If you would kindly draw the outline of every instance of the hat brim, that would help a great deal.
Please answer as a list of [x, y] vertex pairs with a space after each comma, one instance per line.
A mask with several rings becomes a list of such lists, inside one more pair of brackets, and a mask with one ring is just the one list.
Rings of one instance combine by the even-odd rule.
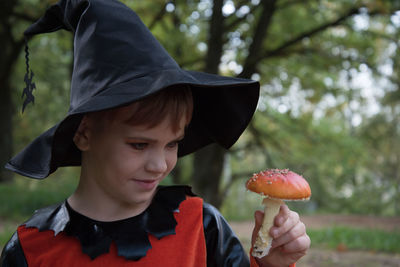
[[211, 143], [215, 142], [227, 149], [233, 145], [244, 131], [253, 116], [257, 105], [259, 94], [259, 83], [251, 80], [220, 76], [201, 72], [187, 71], [178, 68], [159, 71], [107, 88], [97, 95], [90, 97], [87, 102], [82, 103], [77, 107], [69, 111], [67, 115], [62, 121], [39, 136], [29, 145], [7, 163], [6, 168], [25, 176], [40, 179], [45, 178], [59, 167], [66, 166], [78, 166], [81, 162], [81, 153], [72, 141], [73, 137], [84, 113], [103, 110], [128, 104], [167, 88], [176, 85], [187, 85], [191, 87], [193, 96], [194, 108], [192, 120], [186, 131], [184, 140], [180, 143], [178, 155], [183, 156], [191, 153]]

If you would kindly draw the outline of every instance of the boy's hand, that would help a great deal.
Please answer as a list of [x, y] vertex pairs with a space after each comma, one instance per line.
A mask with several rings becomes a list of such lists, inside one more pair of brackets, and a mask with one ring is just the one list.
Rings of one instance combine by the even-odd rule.
[[[268, 255], [260, 259], [256, 258], [257, 263], [261, 266], [267, 266], [286, 267], [295, 262], [305, 255], [310, 246], [311, 241], [309, 237], [306, 233], [306, 229], [304, 223], [301, 222], [297, 213], [290, 210], [286, 205], [282, 205], [278, 214], [274, 220], [274, 225], [269, 232], [273, 238], [272, 246]], [[261, 211], [255, 211], [255, 225], [252, 236], [252, 245], [254, 244], [256, 236], [261, 226], [264, 213]]]

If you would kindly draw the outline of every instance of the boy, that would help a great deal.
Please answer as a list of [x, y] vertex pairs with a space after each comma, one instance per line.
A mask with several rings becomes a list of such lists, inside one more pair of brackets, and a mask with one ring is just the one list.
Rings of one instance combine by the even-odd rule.
[[[159, 183], [174, 167], [178, 157], [192, 152], [212, 142], [216, 142], [227, 148], [234, 143], [246, 127], [254, 112], [257, 103], [259, 86], [257, 82], [181, 70], [131, 10], [117, 1], [103, 0], [79, 1], [63, 0], [50, 8], [42, 18], [24, 33], [28, 36], [65, 28], [74, 32], [74, 67], [71, 86], [71, 100], [69, 113], [64, 120], [40, 136], [8, 163], [7, 168], [27, 176], [41, 179], [46, 177], [61, 166], [81, 165], [81, 177], [76, 191], [63, 203], [37, 211], [26, 223], [20, 226], [3, 251], [0, 266], [212, 266], [249, 266], [248, 259], [238, 240], [217, 210], [193, 195], [187, 186], [159, 187]], [[260, 260], [250, 259], [253, 266], [287, 266], [300, 258], [309, 247], [309, 239], [297, 214], [282, 206], [280, 214], [276, 218], [276, 227], [270, 230], [275, 236], [272, 253]], [[263, 214], [256, 213], [256, 232]]]

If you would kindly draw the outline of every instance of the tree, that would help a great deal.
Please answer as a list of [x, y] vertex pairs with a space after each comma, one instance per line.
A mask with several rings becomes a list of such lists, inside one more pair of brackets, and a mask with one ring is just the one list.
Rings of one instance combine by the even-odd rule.
[[[312, 90], [312, 96], [308, 100], [317, 105], [326, 94], [331, 94], [330, 88], [324, 90], [326, 78], [338, 74], [342, 69], [341, 64], [350, 60], [351, 64], [358, 65], [360, 61], [368, 61], [361, 56], [367, 47], [361, 45], [361, 36], [355, 29], [353, 18], [361, 15], [371, 17], [389, 16], [396, 9], [387, 2], [373, 3], [373, 2], [321, 1], [308, 1], [304, 2], [290, 1], [269, 1], [265, 0], [258, 3], [251, 1], [239, 1], [235, 2], [227, 1], [224, 5], [219, 1], [213, 1], [212, 12], [213, 16], [209, 20], [208, 48], [205, 63], [208, 67], [211, 58], [214, 68], [208, 68], [204, 70], [215, 71], [215, 65], [226, 65], [230, 63], [236, 63], [238, 67], [225, 74], [235, 74], [239, 77], [249, 78], [256, 74], [261, 78], [261, 84], [273, 84], [275, 79], [283, 75], [287, 76], [286, 81], [280, 80], [281, 86], [288, 88], [293, 81], [299, 81], [300, 87]], [[215, 200], [215, 196], [223, 196], [233, 182], [227, 183], [228, 187], [221, 188], [221, 177], [224, 154], [220, 149], [210, 147], [196, 154], [194, 167], [195, 181], [197, 188], [204, 188], [199, 193], [218, 207], [221, 200]], [[340, 58], [332, 58], [330, 47], [342, 45], [342, 50], [358, 49], [360, 57], [351, 61], [348, 57]], [[339, 31], [344, 28], [354, 37], [351, 41], [336, 37], [335, 31]], [[228, 6], [234, 11], [229, 14], [221, 14], [221, 9]], [[219, 161], [214, 161], [212, 169], [209, 154], [218, 155]], [[233, 51], [235, 55], [225, 63], [223, 57]], [[267, 142], [264, 152], [265, 154], [275, 144]], [[274, 97], [273, 92], [264, 90], [264, 94]], [[257, 139], [257, 131], [253, 131], [254, 135], [250, 141]], [[240, 175], [234, 174], [231, 178], [244, 177], [242, 172]], [[210, 190], [210, 178], [216, 183]], [[333, 88], [334, 93], [340, 92], [342, 88]], [[228, 52], [218, 54], [222, 47]], [[286, 93], [286, 89], [279, 92], [280, 96]], [[338, 80], [338, 76], [333, 76], [332, 80]], [[258, 126], [249, 126], [255, 130]], [[307, 78], [313, 73], [311, 80]], [[269, 164], [265, 167], [274, 167]], [[204, 182], [203, 186], [199, 185]]]
[[[400, 215], [400, 71], [399, 69], [400, 55], [394, 51], [399, 51], [400, 45], [398, 41], [400, 34], [400, 19], [399, 17], [398, 25], [392, 36], [383, 35], [393, 50], [379, 59], [392, 64], [392, 71], [386, 71], [384, 75], [386, 76], [388, 82], [385, 83], [384, 89], [387, 91], [381, 99], [382, 111], [364, 123], [359, 131], [359, 135], [369, 144], [368, 149], [368, 154], [371, 155], [368, 162], [369, 169], [366, 178], [373, 180], [373, 184], [378, 185], [370, 189], [378, 192], [377, 197], [373, 198], [384, 205], [385, 209], [379, 208], [383, 214], [391, 214]], [[381, 72], [377, 69], [373, 70], [377, 73]]]
[[12, 125], [12, 119], [14, 112], [14, 108], [12, 98], [12, 86], [10, 83], [11, 74], [12, 74], [18, 57], [23, 47], [24, 41], [22, 38], [14, 38], [13, 31], [14, 25], [19, 19], [15, 11], [19, 1], [3, 0], [0, 5], [0, 41], [2, 44], [2, 49], [0, 49], [0, 129], [0, 145], [1, 149], [0, 158], [0, 166], [2, 167], [0, 173], [0, 182], [5, 181], [10, 181], [12, 178], [12, 174], [4, 169], [3, 167], [12, 155], [13, 150]]

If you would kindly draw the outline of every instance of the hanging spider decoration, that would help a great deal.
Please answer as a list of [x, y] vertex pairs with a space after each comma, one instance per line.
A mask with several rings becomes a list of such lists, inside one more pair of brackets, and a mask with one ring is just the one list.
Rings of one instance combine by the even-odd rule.
[[24, 79], [26, 86], [23, 90], [22, 94], [22, 98], [24, 98], [25, 97], [22, 108], [22, 114], [24, 111], [26, 106], [31, 102], [34, 104], [34, 99], [33, 90], [36, 89], [36, 85], [33, 81], [34, 74], [32, 70], [30, 70], [29, 63], [29, 54], [27, 40], [25, 40], [25, 55], [26, 71]]

